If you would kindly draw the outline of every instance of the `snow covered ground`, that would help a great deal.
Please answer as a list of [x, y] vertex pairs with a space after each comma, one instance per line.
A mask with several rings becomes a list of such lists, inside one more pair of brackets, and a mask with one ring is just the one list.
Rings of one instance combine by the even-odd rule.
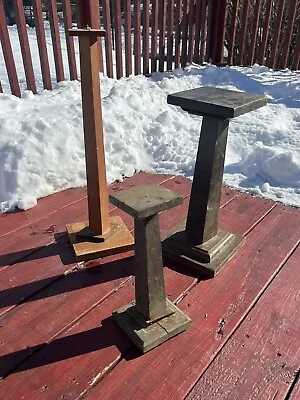
[[[101, 77], [107, 173], [108, 182], [128, 176], [139, 170], [177, 174], [192, 178], [199, 137], [201, 118], [189, 115], [177, 107], [168, 105], [166, 100], [169, 93], [204, 86], [213, 86], [268, 95], [268, 105], [260, 109], [232, 120], [230, 124], [225, 166], [224, 184], [237, 189], [300, 207], [300, 74], [287, 70], [275, 72], [265, 67], [255, 65], [251, 68], [229, 67], [219, 68], [209, 65], [201, 67], [192, 65], [184, 70], [179, 69], [170, 73], [157, 73], [148, 78], [140, 76], [117, 80]], [[26, 90], [21, 100], [8, 93], [8, 84], [3, 59], [0, 51], [0, 79], [6, 93], [0, 95], [0, 210], [4, 212], [17, 206], [24, 210], [36, 204], [37, 199], [60, 190], [85, 185], [85, 166], [83, 136], [80, 82], [64, 82], [55, 85], [54, 91], [42, 91], [37, 96]], [[23, 74], [16, 30], [13, 26], [10, 30], [19, 76]], [[36, 47], [33, 56], [40, 89], [42, 84]], [[29, 29], [31, 44], [35, 40], [34, 31]], [[49, 53], [52, 48], [49, 40]], [[24, 78], [21, 87], [25, 88]], [[52, 63], [53, 79], [55, 74]]]

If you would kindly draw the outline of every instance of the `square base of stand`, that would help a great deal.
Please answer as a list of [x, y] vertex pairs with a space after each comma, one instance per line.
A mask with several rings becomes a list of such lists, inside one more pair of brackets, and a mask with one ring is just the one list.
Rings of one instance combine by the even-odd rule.
[[170, 236], [165, 239], [162, 243], [163, 256], [186, 266], [194, 269], [209, 277], [214, 277], [220, 270], [224, 266], [226, 262], [230, 260], [244, 243], [246, 238], [241, 235], [218, 230], [217, 234], [211, 239], [200, 245], [194, 245], [186, 242], [185, 229], [185, 223], [179, 226], [172, 231]]
[[88, 227], [88, 222], [81, 222], [67, 225], [66, 227], [68, 232], [69, 238], [73, 248], [77, 261], [84, 261], [97, 258], [120, 253], [134, 249], [134, 239], [125, 224], [119, 216], [110, 217], [111, 230], [109, 234], [104, 237], [104, 240], [99, 241], [93, 235], [89, 240], [87, 236], [82, 236], [82, 231]]
[[191, 319], [187, 316], [177, 307], [167, 299], [167, 306], [172, 313], [167, 316], [162, 318], [145, 327], [144, 324], [141, 324], [139, 319], [135, 319], [135, 304], [131, 303], [112, 313], [114, 318], [118, 324], [141, 352], [145, 353], [161, 344], [176, 335], [186, 330], [192, 323]]

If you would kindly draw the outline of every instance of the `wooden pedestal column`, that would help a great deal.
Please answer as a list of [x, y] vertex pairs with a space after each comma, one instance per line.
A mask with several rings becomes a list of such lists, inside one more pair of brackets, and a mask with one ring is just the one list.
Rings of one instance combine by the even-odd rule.
[[168, 257], [197, 270], [208, 276], [214, 276], [220, 269], [236, 252], [244, 243], [243, 236], [218, 229], [218, 218], [227, 139], [228, 134], [229, 120], [265, 105], [267, 100], [264, 95], [257, 95], [211, 87], [205, 87], [168, 95], [168, 103], [179, 106], [184, 110], [192, 114], [203, 116], [202, 125], [192, 187], [187, 220], [182, 222], [170, 235], [163, 243], [163, 254]]
[[86, 260], [122, 252], [127, 251], [133, 248], [134, 241], [132, 236], [119, 216], [109, 218], [108, 195], [104, 147], [101, 103], [99, 69], [99, 62], [97, 41], [97, 37], [105, 36], [105, 30], [89, 29], [69, 30], [70, 35], [79, 37], [82, 100], [83, 120], [85, 149], [87, 184], [89, 221], [86, 221], [67, 225], [67, 230], [77, 258], [77, 260]]
[[182, 203], [184, 199], [179, 195], [169, 190], [153, 184], [141, 185], [125, 191], [110, 196], [111, 202], [135, 218], [135, 302], [129, 304], [114, 312], [113, 315], [117, 322], [138, 348], [144, 353], [148, 351], [188, 328], [192, 321], [178, 308], [166, 298], [164, 281], [162, 255], [159, 227], [158, 213]]

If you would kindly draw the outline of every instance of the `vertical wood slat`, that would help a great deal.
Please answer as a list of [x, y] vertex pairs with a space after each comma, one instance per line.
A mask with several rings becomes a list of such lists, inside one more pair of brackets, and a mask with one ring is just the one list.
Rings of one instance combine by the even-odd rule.
[[52, 90], [52, 86], [50, 72], [49, 62], [46, 42], [45, 37], [45, 32], [44, 28], [42, 8], [42, 4], [41, 0], [35, 0], [33, 3], [34, 14], [35, 26], [37, 38], [38, 46], [40, 61], [42, 75], [44, 88], [48, 90]]
[[269, 69], [270, 68], [274, 68], [275, 66], [278, 47], [279, 38], [281, 31], [281, 27], [284, 9], [285, 0], [279, 0], [277, 11], [277, 16], [275, 26], [275, 30], [274, 35], [272, 41], [272, 47], [270, 57], [268, 64]]
[[176, 5], [175, 25], [175, 68], [179, 68], [180, 64], [180, 45], [181, 41], [182, 21], [182, 0], [177, 0]]
[[190, 0], [189, 8], [188, 23], [189, 26], [188, 31], [188, 54], [187, 59], [190, 64], [193, 60], [194, 45], [195, 37], [195, 10], [196, 6], [194, 0]]
[[57, 82], [63, 81], [65, 78], [64, 74], [63, 61], [61, 47], [59, 29], [57, 11], [56, 4], [56, 0], [48, 0], [47, 4], [49, 8], [50, 26], [52, 41], [53, 52], [55, 65], [56, 74]]
[[141, 40], [140, 42], [141, 36], [141, 28], [140, 30], [141, 22], [141, 16], [140, 12], [141, 4], [141, 0], [135, 0], [134, 7], [134, 49], [135, 71], [135, 75], [137, 75], [141, 74]]
[[144, 75], [149, 74], [149, 28], [150, 22], [149, 24], [150, 5], [150, 1], [148, 0], [143, 0], [143, 73]]
[[167, 0], [160, 0], [161, 7], [159, 15], [161, 24], [160, 22], [159, 52], [159, 71], [162, 72], [164, 71], [165, 53], [165, 47], [166, 27], [166, 18], [167, 4]]
[[68, 61], [69, 66], [70, 78], [71, 80], [75, 80], [78, 79], [75, 56], [74, 41], [73, 37], [68, 34], [69, 29], [73, 28], [72, 27], [72, 20], [71, 7], [70, 0], [63, 0], [62, 3], [63, 12], [64, 24], [66, 43], [67, 47]]
[[35, 95], [37, 92], [36, 85], [31, 55], [26, 24], [25, 15], [23, 5], [23, 0], [14, 0], [14, 6], [16, 22], [18, 30], [18, 33], [23, 62], [27, 86], [27, 89], [32, 91]]
[[239, 5], [239, 0], [233, 0], [233, 3], [231, 17], [231, 24], [229, 37], [228, 42], [228, 57], [227, 62], [230, 66], [231, 65], [233, 64], [234, 46], [236, 37], [237, 21]]
[[213, 9], [214, 1], [210, 0], [206, 0], [207, 4], [207, 11], [205, 24], [206, 26], [205, 47], [205, 61], [213, 62], [210, 56], [212, 52], [210, 47], [211, 45], [211, 40], [215, 27], [213, 23], [214, 14], [213, 13]]
[[203, 3], [201, 17], [201, 40], [200, 51], [199, 62], [202, 63], [203, 63], [206, 56], [206, 48], [207, 32], [207, 28], [208, 8], [208, 0], [203, 0]]
[[5, 61], [8, 76], [12, 94], [18, 97], [21, 97], [21, 93], [14, 59], [11, 45], [8, 31], [4, 9], [2, 0], [0, 3], [0, 41], [2, 46], [4, 59]]
[[267, 0], [265, 18], [263, 25], [263, 32], [262, 39], [259, 51], [259, 56], [258, 63], [262, 65], [264, 63], [264, 59], [266, 50], [268, 34], [272, 8], [272, 0]]
[[124, 3], [124, 20], [125, 28], [124, 26], [125, 44], [125, 70], [126, 76], [128, 76], [132, 74], [132, 52], [131, 31], [131, 1], [129, 0], [125, 0]]
[[297, 70], [299, 65], [300, 68], [300, 32], [298, 32], [297, 41], [296, 46], [295, 53], [292, 65], [292, 69], [295, 70]]
[[202, 3], [201, 1], [197, 1], [196, 3], [196, 7], [195, 14], [196, 12], [195, 23], [195, 39], [194, 52], [193, 61], [196, 63], [200, 62], [199, 61], [200, 42], [201, 28], [201, 20], [202, 6], [201, 8]]
[[189, 0], [183, 0], [183, 7], [182, 26], [182, 39], [181, 58], [181, 67], [185, 67], [187, 60], [187, 50], [188, 30], [188, 20], [189, 4]]
[[121, 22], [121, 3], [120, 5], [121, 0], [112, 0], [114, 1], [113, 6], [114, 4], [114, 25], [115, 29], [116, 51], [116, 65], [117, 79], [121, 78], [123, 75], [122, 53], [122, 43]]
[[151, 72], [156, 72], [157, 70], [157, 47], [158, 27], [158, 0], [152, 0], [152, 11], [151, 32]]
[[173, 60], [173, 55], [174, 35], [174, 0], [168, 0], [167, 9], [168, 20], [167, 23], [167, 70], [172, 70]]
[[288, 16], [287, 29], [284, 38], [284, 47], [282, 55], [279, 62], [279, 67], [283, 69], [287, 67], [288, 56], [289, 54], [292, 35], [297, 8], [297, 0], [290, 0], [289, 3], [289, 12]]
[[247, 25], [249, 12], [250, 0], [245, 0], [243, 4], [243, 8], [241, 22], [240, 44], [239, 47], [239, 54], [238, 61], [239, 65], [243, 65], [244, 63], [244, 55], [246, 40]]
[[104, 29], [106, 30], [105, 41], [106, 66], [106, 72], [108, 77], [113, 78], [113, 71], [112, 50], [112, 41], [111, 30], [112, 32], [111, 25], [111, 17], [110, 0], [103, 0], [102, 7], [103, 7], [104, 23]]
[[249, 48], [248, 65], [252, 65], [254, 60], [254, 55], [256, 46], [256, 42], [258, 30], [259, 18], [261, 6], [261, 1], [263, 0], [256, 0], [255, 8], [254, 11], [252, 28], [251, 37], [250, 50]]
[[[90, 13], [90, 23], [92, 28], [99, 29], [101, 28], [100, 17], [100, 13], [99, 0], [87, 0], [89, 1]], [[98, 45], [99, 63], [99, 72], [103, 72], [104, 68], [103, 64], [102, 43], [102, 37], [98, 37], [97, 40]]]
[[225, 32], [226, 28], [227, 12], [227, 2], [221, 0], [219, 1], [218, 20], [218, 36], [217, 40], [215, 44], [216, 49], [215, 50], [214, 58], [213, 62], [217, 64], [223, 62], [224, 54], [224, 50]]

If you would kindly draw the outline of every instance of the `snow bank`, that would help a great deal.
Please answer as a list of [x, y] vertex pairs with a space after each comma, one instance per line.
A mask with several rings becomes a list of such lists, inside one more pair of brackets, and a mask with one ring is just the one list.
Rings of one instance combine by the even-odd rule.
[[[220, 68], [208, 65], [203, 67], [191, 66], [184, 70], [176, 70], [171, 73], [158, 73], [149, 78], [138, 76], [117, 80], [101, 77], [101, 84], [107, 172], [108, 182], [131, 175], [137, 170], [178, 174], [191, 178], [193, 174], [196, 153], [198, 144], [201, 118], [190, 115], [177, 107], [168, 105], [166, 100], [169, 93], [210, 85], [236, 90], [265, 94], [270, 98], [267, 106], [231, 121], [225, 164], [224, 184], [292, 205], [300, 207], [300, 75], [287, 70], [277, 72], [256, 65], [251, 68], [226, 67]], [[0, 95], [0, 203], [2, 212], [17, 207], [25, 209], [33, 206], [39, 198], [70, 187], [85, 185], [85, 171], [80, 82], [61, 82], [53, 91], [34, 96], [29, 92], [21, 99], [5, 94]]]

